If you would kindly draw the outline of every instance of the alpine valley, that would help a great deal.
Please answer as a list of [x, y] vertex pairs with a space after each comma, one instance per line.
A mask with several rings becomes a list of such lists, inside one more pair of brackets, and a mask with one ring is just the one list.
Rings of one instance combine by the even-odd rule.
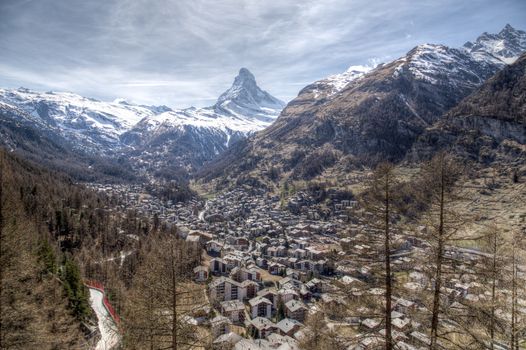
[[[211, 106], [182, 108], [144, 105], [120, 99], [108, 103], [69, 92], [39, 92], [24, 88], [0, 90], [0, 349], [311, 350], [526, 350], [526, 32], [507, 25], [496, 34], [485, 33], [457, 48], [432, 43], [403, 47], [404, 56], [377, 65], [351, 65], [346, 71], [309, 83], [287, 104], [260, 88], [250, 70], [241, 67], [232, 84]], [[163, 1], [162, 14], [154, 17], [155, 2], [132, 1], [110, 13], [111, 21], [83, 23], [84, 14], [72, 17], [82, 23], [83, 46], [104, 39], [96, 61], [110, 57], [125, 46], [117, 72], [128, 67], [128, 54], [134, 58], [133, 66], [158, 64], [191, 54], [185, 64], [202, 74], [201, 57], [193, 52], [220, 52], [213, 60], [259, 58], [259, 51], [242, 50], [253, 41], [265, 48], [291, 53], [322, 40], [336, 57], [342, 53], [325, 43], [345, 29], [323, 16], [326, 2], [303, 2], [292, 8], [302, 15], [294, 27], [305, 35], [279, 43], [270, 34], [287, 26], [289, 19], [277, 20], [280, 11], [260, 12], [271, 2], [236, 1], [236, 8], [197, 1]], [[295, 74], [327, 54], [323, 51], [289, 69]], [[206, 40], [210, 27], [221, 33], [230, 26], [236, 27], [220, 40]], [[317, 32], [307, 19], [314, 14], [315, 22], [330, 23], [330, 32]], [[108, 50], [106, 31], [119, 34], [115, 51]], [[261, 22], [273, 22], [256, 36], [244, 33]], [[24, 2], [29, 9], [37, 5], [38, 19], [49, 2]], [[375, 38], [387, 32], [381, 20], [374, 28]], [[68, 25], [63, 40], [70, 46], [73, 30]], [[172, 41], [192, 50], [171, 52]], [[157, 29], [165, 46], [155, 47]], [[76, 13], [74, 7], [63, 5], [67, 15]], [[385, 21], [405, 9], [400, 5]], [[140, 14], [128, 18], [137, 5]], [[356, 15], [359, 27], [367, 23]], [[258, 13], [255, 23], [245, 21]], [[214, 18], [216, 6], [223, 15]], [[274, 51], [267, 54], [274, 65]]]

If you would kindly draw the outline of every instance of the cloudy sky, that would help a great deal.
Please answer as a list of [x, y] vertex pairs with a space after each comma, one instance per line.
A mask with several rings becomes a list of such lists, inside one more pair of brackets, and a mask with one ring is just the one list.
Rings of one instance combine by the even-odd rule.
[[391, 60], [402, 55], [417, 44], [427, 42], [459, 46], [483, 32], [498, 32], [507, 22], [519, 29], [526, 29], [526, 1], [518, 0], [196, 0], [0, 0], [0, 87], [14, 88], [22, 86], [40, 90], [70, 91], [104, 100], [123, 97], [135, 102], [179, 107], [209, 105], [229, 86], [240, 67], [246, 67], [254, 73], [261, 87], [283, 100], [291, 100], [304, 85], [321, 78], [346, 70], [349, 65], [361, 65]]

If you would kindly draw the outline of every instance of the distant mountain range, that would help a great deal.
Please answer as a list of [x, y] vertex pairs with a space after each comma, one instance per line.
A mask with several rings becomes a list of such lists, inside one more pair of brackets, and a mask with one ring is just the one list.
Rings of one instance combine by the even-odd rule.
[[[526, 49], [526, 32], [515, 29], [508, 25], [498, 34], [483, 33], [475, 42], [469, 42], [460, 48], [451, 48], [443, 45], [429, 44], [419, 45], [400, 58], [372, 69], [351, 70], [343, 74], [316, 82], [302, 89], [297, 97], [288, 104], [274, 124], [248, 140], [231, 148], [201, 172], [201, 176], [209, 179], [221, 176], [254, 183], [255, 179], [269, 181], [282, 178], [310, 179], [322, 174], [329, 169], [339, 169], [340, 172], [365, 165], [373, 165], [382, 160], [399, 161], [404, 160], [414, 147], [415, 141], [438, 123], [446, 124], [444, 115], [481, 86], [491, 77], [508, 65], [516, 61]], [[524, 100], [524, 90], [518, 93]], [[423, 156], [424, 152], [412, 152], [413, 156], [418, 153]], [[486, 92], [486, 98], [492, 97]]]
[[[44, 158], [52, 158], [55, 145], [68, 152], [88, 157], [104, 157], [111, 159], [118, 157], [126, 157], [134, 168], [146, 169], [153, 167], [159, 169], [168, 164], [172, 167], [182, 168], [189, 172], [226, 149], [230, 144], [270, 125], [286, 104], [259, 88], [253, 75], [246, 68], [242, 68], [231, 87], [221, 95], [213, 106], [202, 108], [192, 107], [180, 110], [174, 110], [165, 106], [134, 105], [125, 101], [105, 102], [83, 97], [72, 93], [52, 92], [41, 93], [22, 88], [15, 90], [0, 89], [0, 109], [3, 122], [1, 130], [1, 142], [10, 149], [29, 150], [34, 154], [39, 152], [39, 139], [46, 144]], [[20, 131], [21, 127], [26, 131], [26, 139]]]
[[507, 25], [497, 34], [484, 33], [458, 49], [436, 44], [421, 44], [396, 60], [373, 67], [353, 66], [341, 74], [333, 75], [308, 85], [287, 105], [259, 88], [252, 73], [243, 67], [229, 89], [221, 94], [213, 106], [202, 108], [171, 109], [165, 106], [134, 105], [125, 101], [103, 102], [68, 93], [49, 92], [40, 93], [26, 89], [10, 90], [0, 89], [0, 142], [9, 149], [18, 151], [37, 161], [63, 168], [72, 168], [82, 178], [89, 178], [99, 172], [114, 179], [139, 177], [179, 179], [195, 175], [208, 179], [221, 178], [227, 182], [259, 184], [286, 178], [299, 179], [313, 179], [330, 170], [342, 173], [354, 167], [370, 166], [384, 160], [398, 162], [424, 159], [440, 149], [448, 147], [474, 160], [485, 162], [505, 154], [519, 156], [524, 149], [524, 57], [519, 58], [526, 50], [526, 33]]

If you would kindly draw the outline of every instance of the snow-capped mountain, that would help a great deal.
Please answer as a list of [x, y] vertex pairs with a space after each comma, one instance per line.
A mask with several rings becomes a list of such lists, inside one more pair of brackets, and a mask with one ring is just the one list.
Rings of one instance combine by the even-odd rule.
[[474, 42], [458, 49], [437, 44], [419, 44], [402, 57], [391, 62], [382, 64], [372, 69], [351, 69], [341, 74], [317, 81], [307, 86], [285, 107], [280, 116], [272, 125], [243, 144], [227, 151], [200, 173], [208, 179], [226, 174], [229, 179], [242, 178], [248, 163], [254, 165], [251, 169], [260, 174], [266, 169], [274, 168], [276, 172], [297, 178], [311, 178], [320, 174], [326, 167], [372, 164], [380, 160], [397, 161], [403, 159], [417, 138], [443, 115], [495, 74], [517, 58], [526, 48], [523, 31], [516, 30], [508, 25], [499, 34], [483, 34]]
[[475, 42], [467, 42], [464, 47], [475, 59], [488, 61], [489, 60], [498, 64], [499, 63], [511, 64], [515, 62], [521, 54], [525, 51], [526, 45], [526, 31], [518, 30], [508, 24], [497, 34], [490, 34], [485, 32], [476, 39]]
[[343, 73], [331, 75], [323, 79], [316, 81], [302, 89], [299, 93], [299, 96], [304, 95], [311, 95], [316, 100], [320, 100], [332, 97], [333, 96], [341, 91], [350, 83], [362, 77], [374, 68], [373, 66], [366, 66], [358, 65], [356, 66], [351, 66]]
[[29, 114], [35, 123], [43, 123], [50, 128], [55, 129], [57, 133], [72, 141], [81, 149], [97, 153], [98, 152], [108, 153], [120, 148], [119, 136], [131, 128], [142, 119], [170, 109], [164, 106], [143, 106], [130, 104], [124, 101], [106, 102], [80, 96], [76, 94], [67, 92], [48, 92], [42, 93], [23, 88], [15, 90], [0, 89], [0, 102], [19, 108]]
[[122, 135], [121, 141], [137, 151], [133, 152], [144, 161], [156, 161], [164, 162], [169, 159], [171, 163], [175, 163], [186, 167], [190, 170], [201, 165], [223, 151], [234, 142], [268, 126], [275, 120], [286, 104], [259, 88], [253, 75], [248, 69], [242, 68], [234, 80], [232, 86], [221, 95], [213, 106], [202, 108], [192, 107], [180, 110], [172, 110], [144, 118], [131, 129]]
[[336, 93], [344, 89], [350, 82], [355, 80], [363, 76], [375, 67], [369, 66], [363, 66], [359, 65], [349, 67], [346, 71], [340, 74], [331, 75], [325, 79], [320, 81], [319, 83], [325, 83], [332, 87], [331, 95]]
[[409, 51], [407, 55], [395, 61], [396, 67], [394, 71], [394, 75], [405, 74], [411, 75], [414, 79], [425, 81], [433, 85], [445, 84], [468, 89], [478, 86], [484, 82], [489, 76], [495, 72], [496, 68], [502, 66], [499, 64], [495, 64], [491, 61], [482, 61], [476, 60], [473, 56], [461, 49], [451, 48], [443, 45], [431, 44], [422, 44]]
[[260, 89], [255, 80], [254, 75], [245, 68], [241, 68], [231, 87], [219, 96], [217, 101], [213, 106], [202, 108], [191, 107], [179, 110], [171, 110], [151, 116], [146, 117], [134, 126], [131, 132], [137, 131], [155, 133], [171, 128], [181, 128], [187, 126], [199, 128], [212, 128], [224, 132], [226, 137], [232, 133], [249, 134], [269, 126], [277, 117], [286, 104], [267, 92]]
[[[501, 68], [514, 62], [526, 49], [526, 32], [515, 28], [508, 24], [497, 34], [482, 33], [474, 42], [467, 42], [462, 48], [453, 48], [437, 44], [422, 44], [409, 51], [407, 55], [395, 61], [398, 65], [395, 74], [399, 74], [406, 67], [416, 79], [426, 80], [432, 83], [448, 83], [456, 85], [465, 85], [471, 88], [481, 85], [489, 75], [494, 73], [496, 67]], [[319, 100], [332, 97], [340, 92], [350, 84], [362, 78], [378, 66], [369, 66], [357, 65], [349, 67], [344, 73], [332, 75], [313, 83], [301, 90], [300, 95], [312, 93], [315, 99]], [[450, 77], [455, 81], [447, 81]]]
[[[202, 108], [193, 107], [177, 110], [173, 110], [165, 106], [153, 106], [137, 105], [121, 99], [110, 102], [104, 102], [67, 92], [50, 92], [42, 93], [23, 88], [14, 90], [0, 89], [0, 99], [2, 118], [10, 121], [4, 124], [15, 127], [21, 123], [30, 129], [33, 134], [40, 131], [46, 135], [46, 140], [54, 140], [79, 152], [96, 156], [128, 156], [142, 167], [147, 161], [159, 167], [168, 163], [190, 169], [199, 166], [228, 147], [232, 143], [270, 125], [278, 116], [285, 104], [259, 88], [253, 75], [246, 68], [242, 68], [231, 87], [221, 95], [213, 106]], [[1, 141], [12, 149], [17, 148], [12, 131], [3, 133], [11, 136]]]
[[217, 114], [230, 115], [234, 117], [239, 116], [252, 120], [256, 120], [267, 124], [272, 122], [279, 114], [285, 106], [284, 102], [272, 96], [267, 92], [260, 89], [256, 82], [254, 75], [247, 68], [241, 68], [231, 87], [220, 96], [215, 104], [212, 108]]

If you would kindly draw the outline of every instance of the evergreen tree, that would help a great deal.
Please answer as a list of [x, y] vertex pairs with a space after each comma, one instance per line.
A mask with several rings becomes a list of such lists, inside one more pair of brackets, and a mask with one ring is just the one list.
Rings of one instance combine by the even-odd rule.
[[80, 320], [85, 320], [91, 315], [91, 308], [89, 304], [89, 292], [82, 280], [78, 265], [71, 258], [67, 257], [64, 260], [64, 265], [62, 266], [61, 277], [64, 284], [64, 290], [69, 301], [69, 305], [76, 318]]

